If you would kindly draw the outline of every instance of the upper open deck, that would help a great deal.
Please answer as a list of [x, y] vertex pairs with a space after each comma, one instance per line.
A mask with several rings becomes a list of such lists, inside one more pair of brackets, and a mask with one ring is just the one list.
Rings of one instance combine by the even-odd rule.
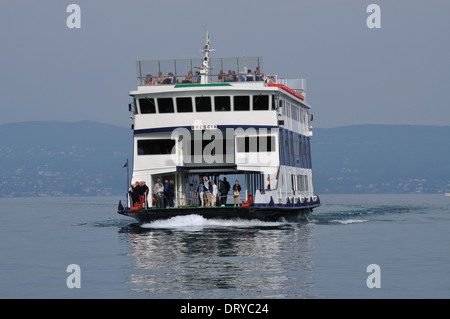
[[244, 82], [265, 84], [269, 86], [279, 86], [282, 88], [292, 90], [291, 94], [300, 94], [302, 101], [305, 97], [306, 93], [304, 89], [305, 79], [289, 79], [279, 77], [275, 74], [270, 75], [263, 72], [263, 62], [262, 57], [232, 57], [230, 58], [208, 58], [208, 67], [206, 73], [204, 66], [204, 58], [160, 60], [155, 60], [137, 61], [136, 65], [137, 69], [138, 91], [151, 89], [151, 91], [161, 89], [166, 86], [183, 85], [189, 86], [203, 83], [214, 84], [219, 84], [224, 83], [235, 84]]

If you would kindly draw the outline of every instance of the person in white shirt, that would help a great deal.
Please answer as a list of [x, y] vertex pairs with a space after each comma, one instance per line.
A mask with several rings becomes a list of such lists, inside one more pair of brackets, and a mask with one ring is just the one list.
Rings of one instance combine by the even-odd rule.
[[164, 208], [164, 188], [162, 184], [160, 179], [158, 179], [156, 184], [155, 185], [154, 190], [156, 202], [156, 208]]
[[207, 207], [211, 206], [211, 199], [212, 195], [211, 194], [212, 188], [208, 176], [205, 176], [204, 179], [204, 186], [205, 202], [205, 206]]
[[212, 188], [213, 190], [211, 194], [211, 206], [216, 206], [216, 201], [218, 193], [218, 188], [214, 181], [211, 181]]

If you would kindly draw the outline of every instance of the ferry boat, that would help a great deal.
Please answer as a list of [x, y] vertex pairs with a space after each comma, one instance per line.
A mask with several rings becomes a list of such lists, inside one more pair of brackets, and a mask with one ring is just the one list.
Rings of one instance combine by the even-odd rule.
[[[205, 218], [279, 220], [295, 221], [305, 219], [312, 210], [320, 205], [320, 198], [314, 194], [310, 145], [312, 134], [310, 123], [312, 119], [311, 106], [305, 101], [304, 79], [288, 79], [264, 73], [262, 57], [243, 57], [221, 58], [210, 57], [210, 43], [208, 33], [202, 50], [204, 58], [176, 60], [137, 61], [138, 85], [136, 90], [129, 92], [133, 100], [129, 107], [134, 146], [132, 178], [130, 185], [144, 181], [149, 191], [139, 196], [131, 196], [129, 191], [127, 203], [119, 202], [118, 213], [136, 219], [142, 223], [184, 215], [196, 214]], [[220, 192], [226, 180], [230, 186], [227, 196]], [[164, 197], [159, 181], [171, 189]], [[219, 195], [214, 195], [213, 180], [219, 190]], [[239, 185], [240, 192], [234, 194], [233, 185]]]

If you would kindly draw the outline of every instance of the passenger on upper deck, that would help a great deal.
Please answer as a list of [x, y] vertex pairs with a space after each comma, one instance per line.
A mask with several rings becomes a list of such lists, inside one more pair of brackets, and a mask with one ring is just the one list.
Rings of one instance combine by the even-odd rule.
[[231, 81], [232, 77], [232, 71], [230, 70], [228, 70], [228, 72], [226, 76], [225, 77], [225, 81], [227, 82], [231, 82], [232, 80]]
[[195, 75], [193, 78], [193, 83], [200, 83], [200, 74], [198, 70], [197, 72], [196, 70]]
[[248, 72], [247, 70], [246, 81], [254, 81], [254, 76], [251, 70], [249, 68]]
[[226, 76], [224, 72], [222, 71], [224, 70], [220, 70], [218, 77], [218, 82], [225, 82]]
[[260, 71], [259, 66], [257, 66], [255, 72], [255, 81], [262, 81], [262, 77]]
[[157, 81], [158, 84], [162, 84], [164, 80], [164, 77], [162, 76], [162, 72], [158, 72], [158, 76]]
[[237, 81], [237, 76], [235, 71], [233, 71], [232, 70], [231, 75], [230, 81], [235, 82]]
[[145, 78], [145, 83], [146, 85], [150, 85], [154, 83], [153, 82], [152, 76], [150, 72], [148, 72], [146, 77]]
[[193, 77], [192, 71], [189, 71], [187, 76], [186, 76], [185, 80], [181, 81], [184, 83], [192, 83]]
[[171, 71], [170, 73], [169, 71], [168, 76], [165, 80], [164, 78], [163, 84], [176, 84], [176, 79]]

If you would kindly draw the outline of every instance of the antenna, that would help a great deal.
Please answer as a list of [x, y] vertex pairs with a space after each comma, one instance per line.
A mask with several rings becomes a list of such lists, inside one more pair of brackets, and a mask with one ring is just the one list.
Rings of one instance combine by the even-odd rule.
[[207, 84], [209, 79], [209, 70], [211, 69], [209, 65], [209, 52], [215, 51], [215, 49], [211, 49], [210, 46], [210, 39], [208, 31], [206, 33], [206, 40], [205, 44], [203, 48], [203, 52], [205, 53], [204, 59], [203, 57], [202, 67], [198, 67], [200, 68], [201, 82], [201, 84]]

